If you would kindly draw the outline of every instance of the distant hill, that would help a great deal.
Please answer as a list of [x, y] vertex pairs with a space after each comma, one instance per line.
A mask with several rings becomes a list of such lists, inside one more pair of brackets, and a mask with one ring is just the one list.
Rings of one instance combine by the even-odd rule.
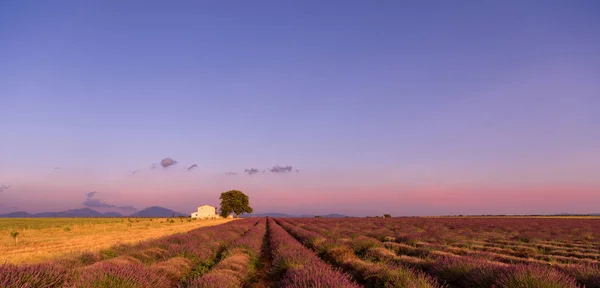
[[258, 213], [256, 214], [243, 214], [240, 216], [241, 218], [260, 217], [264, 217], [283, 218], [288, 218], [297, 217], [299, 216], [288, 215], [290, 214], [278, 213]]
[[296, 216], [294, 217], [309, 218], [313, 218], [316, 216], [320, 216], [324, 218], [345, 218], [350, 217], [345, 215], [334, 213], [333, 214], [319, 215], [309, 215], [303, 214], [305, 215]]
[[340, 214], [339, 214], [333, 213], [335, 214], [331, 214], [323, 215], [324, 218], [347, 218], [348, 216]]
[[32, 217], [32, 215], [26, 212], [22, 211], [17, 211], [19, 212], [12, 212], [7, 214], [1, 215], [0, 216], [0, 217], [5, 218], [27, 218]]
[[90, 217], [118, 217], [123, 216], [119, 213], [113, 212], [104, 213], [104, 214], [89, 208], [84, 208], [80, 209], [76, 209], [58, 212], [44, 212], [40, 213], [32, 214], [22, 211], [14, 212], [6, 214], [0, 215], [0, 218], [67, 218]]
[[[283, 213], [279, 213], [273, 212], [275, 213], [268, 213], [246, 214], [242, 214], [240, 218], [258, 217], [263, 217], [284, 218], [313, 218], [318, 215], [310, 215], [306, 214], [298, 215], [292, 215]], [[325, 215], [319, 215], [325, 218], [344, 218], [348, 217], [348, 216], [340, 214], [327, 214]]]
[[156, 206], [152, 206], [139, 211], [129, 216], [132, 217], [171, 217], [174, 213], [175, 217], [182, 216], [190, 216], [187, 214], [179, 213], [167, 208]]

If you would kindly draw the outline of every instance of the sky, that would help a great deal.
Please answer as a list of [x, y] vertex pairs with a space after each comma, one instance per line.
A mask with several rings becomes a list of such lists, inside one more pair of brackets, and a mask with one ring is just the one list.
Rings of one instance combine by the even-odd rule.
[[[201, 204], [219, 205], [219, 193], [234, 189], [247, 193], [256, 213], [279, 212], [292, 214], [401, 215], [600, 213], [600, 4], [596, 1], [341, 1], [57, 1], [1, 1], [0, 8], [0, 203], [1, 213], [56, 211], [87, 207], [125, 212], [156, 205], [190, 213]], [[178, 163], [165, 167], [159, 164], [166, 157]]]

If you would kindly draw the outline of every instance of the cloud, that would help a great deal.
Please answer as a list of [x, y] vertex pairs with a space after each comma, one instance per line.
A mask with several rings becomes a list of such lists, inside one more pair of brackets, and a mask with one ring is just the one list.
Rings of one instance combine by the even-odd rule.
[[54, 167], [53, 170], [59, 170], [61, 168], [59, 167]]
[[115, 208], [132, 211], [138, 210], [137, 209], [131, 206], [119, 206], [107, 203], [98, 199], [93, 198], [98, 193], [95, 191], [86, 194], [86, 198], [82, 204], [87, 207], [94, 208]]
[[141, 170], [137, 169], [132, 171], [132, 175], [138, 174], [137, 173]]
[[0, 185], [0, 193], [1, 193], [7, 190], [12, 186], [8, 185]]
[[169, 167], [177, 164], [177, 161], [174, 160], [170, 158], [165, 158], [161, 160], [160, 164], [163, 168], [167, 168]]
[[226, 172], [227, 177], [228, 176], [231, 176], [238, 175], [238, 173], [234, 172]]
[[152, 165], [148, 168], [151, 170], [155, 169], [157, 165], [158, 164], [155, 163], [151, 164]]
[[244, 173], [250, 174], [248, 175], [252, 175], [260, 172], [259, 169], [255, 168], [249, 168], [251, 169], [246, 169], [245, 168]]
[[269, 169], [270, 172], [275, 173], [287, 173], [292, 171], [292, 166], [286, 166], [282, 167], [282, 166], [277, 165]]
[[193, 170], [193, 169], [198, 167], [198, 165], [196, 164], [194, 164], [190, 166], [185, 170], [189, 172], [189, 171]]

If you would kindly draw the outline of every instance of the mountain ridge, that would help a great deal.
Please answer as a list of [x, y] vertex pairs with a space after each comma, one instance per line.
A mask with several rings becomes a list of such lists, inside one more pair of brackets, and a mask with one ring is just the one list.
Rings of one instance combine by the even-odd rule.
[[103, 213], [97, 211], [89, 208], [82, 208], [78, 209], [73, 209], [64, 211], [54, 212], [44, 212], [31, 214], [27, 212], [23, 211], [18, 211], [0, 215], [0, 218], [68, 218], [91, 217], [123, 217], [120, 213], [115, 212], [111, 212]]
[[274, 212], [270, 212], [266, 213], [246, 214], [241, 214], [241, 218], [260, 217], [286, 218], [313, 218], [317, 216], [320, 216], [324, 218], [343, 218], [350, 217], [345, 215], [334, 213], [322, 215], [313, 215], [309, 214], [293, 215], [284, 213]]
[[171, 217], [174, 215], [175, 217], [184, 216], [189, 216], [189, 214], [180, 213], [170, 209], [158, 206], [151, 206], [136, 212], [129, 216], [132, 217]]
[[89, 208], [82, 208], [56, 212], [50, 212], [30, 213], [23, 211], [12, 212], [4, 214], [0, 214], [0, 218], [91, 218], [114, 217], [172, 217], [174, 213], [175, 217], [184, 216], [190, 216], [187, 214], [177, 212], [170, 209], [158, 206], [151, 206], [137, 212], [128, 216], [123, 215], [117, 212], [108, 212], [102, 213]]

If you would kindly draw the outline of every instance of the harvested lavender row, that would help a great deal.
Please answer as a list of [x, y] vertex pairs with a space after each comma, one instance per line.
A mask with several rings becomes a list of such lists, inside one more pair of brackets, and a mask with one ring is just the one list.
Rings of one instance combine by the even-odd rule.
[[360, 259], [355, 253], [363, 253], [368, 246], [361, 246], [359, 242], [356, 246], [347, 243], [341, 242], [334, 239], [328, 239], [316, 232], [307, 230], [291, 224], [278, 218], [277, 222], [294, 237], [305, 243], [309, 247], [323, 255], [330, 262], [341, 267], [352, 275], [363, 284], [369, 287], [440, 287], [436, 280], [422, 273], [403, 266], [380, 262], [376, 263]]
[[121, 245], [109, 248], [98, 253], [84, 253], [80, 256], [69, 259], [64, 259], [36, 265], [12, 265], [8, 264], [0, 265], [0, 287], [142, 287], [173, 287], [182, 277], [191, 272], [205, 271], [212, 266], [217, 255], [226, 245], [239, 238], [244, 232], [249, 230], [258, 221], [249, 219], [230, 222], [222, 225], [199, 228], [186, 233], [172, 235], [131, 245]]
[[222, 255], [223, 259], [218, 263], [207, 273], [202, 276], [193, 278], [180, 286], [184, 287], [213, 287], [232, 288], [239, 287], [250, 278], [251, 274], [255, 269], [256, 263], [260, 255], [261, 245], [266, 232], [266, 222], [263, 218], [257, 225], [252, 228], [242, 237], [232, 242], [227, 248]]
[[323, 287], [340, 288], [344, 288], [361, 287], [352, 281], [350, 276], [335, 269], [325, 263], [313, 252], [303, 246], [281, 227], [269, 218], [268, 222], [270, 234], [270, 241], [273, 254], [273, 273], [279, 281], [280, 287], [295, 288]]

